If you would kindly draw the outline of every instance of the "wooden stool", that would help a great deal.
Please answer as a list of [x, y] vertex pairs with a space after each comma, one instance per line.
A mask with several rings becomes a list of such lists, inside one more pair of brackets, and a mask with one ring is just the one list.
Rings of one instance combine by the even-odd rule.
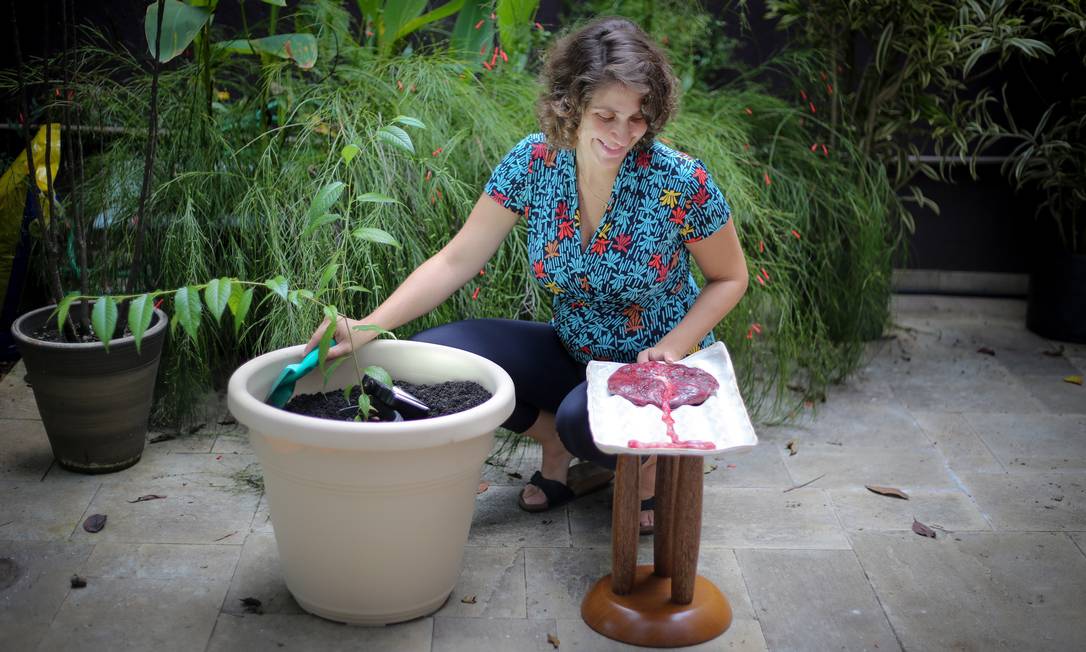
[[612, 521], [612, 573], [600, 579], [587, 594], [582, 604], [581, 617], [594, 630], [607, 637], [630, 644], [653, 647], [674, 647], [694, 645], [715, 638], [727, 630], [732, 620], [732, 612], [726, 599], [713, 583], [697, 574], [703, 495], [703, 458], [699, 456], [659, 456], [657, 461], [654, 549], [654, 564], [637, 566], [639, 528], [639, 456], [619, 454], [616, 472]]

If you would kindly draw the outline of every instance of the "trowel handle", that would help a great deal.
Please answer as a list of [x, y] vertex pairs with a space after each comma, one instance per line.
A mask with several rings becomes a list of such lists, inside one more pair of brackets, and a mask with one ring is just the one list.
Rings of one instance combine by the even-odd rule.
[[[303, 375], [311, 371], [318, 366], [319, 358], [319, 347], [316, 347], [307, 354], [298, 364], [299, 375]], [[336, 345], [334, 337], [330, 342], [329, 348]]]

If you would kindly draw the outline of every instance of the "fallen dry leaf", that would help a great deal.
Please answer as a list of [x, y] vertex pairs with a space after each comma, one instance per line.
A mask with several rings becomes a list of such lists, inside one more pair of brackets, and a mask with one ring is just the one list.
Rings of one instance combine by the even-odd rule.
[[88, 585], [86, 579], [78, 575], [72, 575], [70, 579], [70, 588], [84, 588]]
[[703, 467], [703, 474], [709, 474], [717, 468], [717, 465], [706, 462]]
[[103, 529], [107, 520], [107, 515], [101, 514], [95, 514], [88, 517], [83, 524], [83, 529], [90, 533], [97, 533]]
[[932, 538], [936, 538], [936, 532], [931, 528], [915, 519], [912, 525], [912, 531], [919, 535]]
[[794, 438], [787, 441], [786, 448], [789, 452], [790, 456], [796, 455], [798, 451], [798, 439]]
[[242, 604], [246, 612], [256, 614], [261, 614], [262, 610], [261, 608], [262, 604], [261, 600], [253, 597], [247, 597], [239, 599]]
[[237, 530], [227, 534], [214, 540], [214, 542], [216, 542], [221, 541], [234, 535], [237, 534]]
[[162, 495], [149, 494], [147, 495], [141, 496], [134, 500], [128, 501], [126, 502], [130, 503], [135, 503], [148, 501], [166, 498], [168, 496]]
[[1054, 349], [1042, 351], [1042, 354], [1049, 357], [1062, 357], [1064, 352], [1064, 347], [1061, 345]]
[[987, 355], [994, 356], [996, 355], [994, 350], [990, 348], [986, 347], [981, 347], [977, 349], [977, 353], [985, 354]]
[[899, 498], [901, 499], [908, 500], [909, 496], [901, 490], [893, 487], [887, 487], [875, 485], [864, 485], [868, 490], [881, 495]]
[[483, 480], [478, 486], [477, 490], [477, 494], [480, 494], [488, 490], [489, 486], [489, 482]]
[[471, 596], [466, 596], [461, 599], [461, 602], [467, 604], [477, 604], [477, 595], [469, 595]]
[[154, 444], [172, 440], [176, 438], [173, 434], [162, 434], [154, 437], [149, 440], [149, 444]]
[[547, 642], [551, 644], [554, 649], [558, 649], [560, 645], [560, 641], [557, 636], [552, 634], [548, 633], [547, 638]]
[[1079, 375], [1070, 375], [1063, 378], [1064, 382], [1081, 386], [1083, 385], [1083, 376]]
[[522, 479], [523, 475], [518, 472], [507, 472], [507, 476], [513, 479]]

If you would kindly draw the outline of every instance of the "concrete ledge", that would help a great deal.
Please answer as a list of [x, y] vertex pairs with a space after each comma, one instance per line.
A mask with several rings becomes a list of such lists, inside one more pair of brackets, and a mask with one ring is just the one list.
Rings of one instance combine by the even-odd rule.
[[911, 269], [893, 269], [892, 288], [894, 292], [905, 293], [920, 293], [953, 294], [983, 296], [1026, 296], [1029, 278], [1028, 274]]

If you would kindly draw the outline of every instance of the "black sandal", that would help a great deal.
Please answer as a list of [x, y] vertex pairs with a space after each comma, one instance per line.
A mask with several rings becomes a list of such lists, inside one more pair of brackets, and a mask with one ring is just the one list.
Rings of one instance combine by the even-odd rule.
[[539, 470], [535, 472], [528, 483], [540, 487], [547, 499], [545, 503], [532, 505], [525, 502], [522, 491], [518, 499], [518, 506], [525, 511], [536, 513], [559, 507], [575, 499], [605, 488], [614, 477], [614, 472], [589, 462], [581, 462], [570, 467], [566, 483], [544, 478]]
[[573, 500], [576, 496], [572, 490], [565, 484], [561, 482], [544, 478], [540, 471], [536, 471], [527, 483], [539, 487], [546, 497], [546, 502], [538, 504], [529, 504], [524, 501], [523, 490], [518, 499], [518, 505], [522, 510], [532, 513], [543, 512], [553, 508], [559, 507]]

